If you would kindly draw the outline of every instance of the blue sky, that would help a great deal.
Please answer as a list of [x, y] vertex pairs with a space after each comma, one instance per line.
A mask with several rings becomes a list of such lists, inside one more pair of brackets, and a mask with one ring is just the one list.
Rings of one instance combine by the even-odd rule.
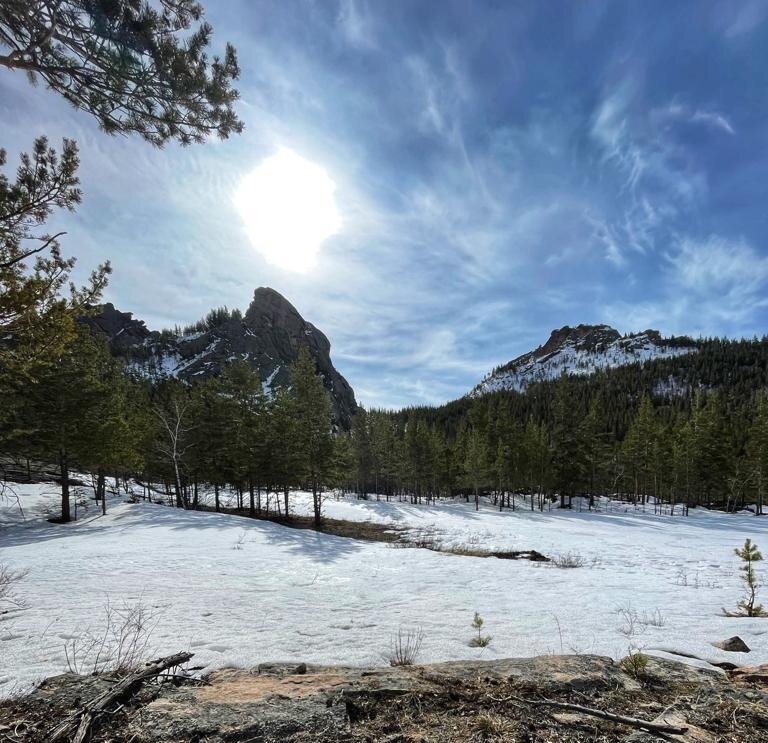
[[[666, 334], [763, 335], [768, 312], [768, 0], [708, 2], [526, 2], [461, 0], [206, 0], [207, 16], [215, 28], [214, 47], [229, 39], [237, 47], [242, 69], [239, 110], [247, 131], [233, 140], [157, 150], [140, 140], [106, 137], [93, 122], [41, 87], [31, 88], [22, 74], [0, 69], [0, 142], [13, 158], [39, 134], [75, 137], [81, 146], [84, 202], [75, 215], [56, 218], [68, 253], [77, 255], [80, 274], [107, 257], [115, 270], [106, 298], [157, 328], [194, 321], [215, 305], [246, 308], [256, 286], [272, 285], [330, 337], [334, 362], [366, 405], [389, 406], [442, 402], [465, 394], [489, 369], [543, 342], [555, 326], [608, 322], [624, 332], [654, 327]], [[322, 166], [336, 183], [342, 229], [324, 243], [315, 270], [298, 275], [269, 265], [251, 245], [231, 199], [245, 173], [283, 146]]]

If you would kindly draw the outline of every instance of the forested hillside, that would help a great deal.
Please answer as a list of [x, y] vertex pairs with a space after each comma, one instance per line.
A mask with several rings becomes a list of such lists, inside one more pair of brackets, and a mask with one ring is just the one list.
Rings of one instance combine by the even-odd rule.
[[[508, 391], [464, 398], [439, 407], [410, 408], [394, 413], [374, 411], [357, 419], [352, 431], [357, 463], [356, 486], [362, 490], [401, 489], [420, 495], [461, 490], [468, 493], [536, 492], [542, 505], [546, 496], [558, 495], [564, 505], [576, 494], [616, 493], [644, 501], [649, 496], [669, 502], [735, 508], [754, 502], [759, 513], [763, 506], [768, 474], [768, 338], [736, 341], [715, 339], [697, 341], [698, 351], [602, 370], [587, 376], [563, 374], [559, 379], [531, 384], [524, 393]], [[500, 506], [512, 502], [510, 496], [495, 495]]]

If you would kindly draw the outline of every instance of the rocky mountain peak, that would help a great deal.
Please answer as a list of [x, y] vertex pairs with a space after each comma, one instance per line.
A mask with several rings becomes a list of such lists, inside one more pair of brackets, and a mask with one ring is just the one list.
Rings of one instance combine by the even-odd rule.
[[693, 352], [697, 347], [692, 340], [676, 338], [664, 339], [659, 331], [651, 329], [626, 335], [606, 324], [598, 325], [580, 324], [574, 327], [566, 326], [552, 331], [546, 343], [492, 371], [470, 393], [471, 397], [502, 390], [522, 391], [532, 383], [557, 378], [563, 373], [575, 375], [591, 374], [598, 370]]
[[188, 380], [216, 375], [228, 364], [236, 360], [243, 360], [259, 373], [265, 393], [289, 385], [289, 370], [302, 347], [307, 347], [331, 396], [337, 422], [347, 428], [356, 409], [355, 397], [350, 385], [334, 367], [330, 357], [330, 344], [326, 336], [313, 325], [305, 320], [291, 303], [274, 289], [259, 286], [244, 316], [236, 312], [221, 310], [211, 313], [209, 317], [184, 331], [149, 331], [141, 321], [133, 319], [132, 314], [118, 311], [110, 303], [101, 307], [100, 312], [83, 320], [93, 331], [106, 337], [115, 355], [123, 357], [133, 371], [150, 378], [173, 377]]

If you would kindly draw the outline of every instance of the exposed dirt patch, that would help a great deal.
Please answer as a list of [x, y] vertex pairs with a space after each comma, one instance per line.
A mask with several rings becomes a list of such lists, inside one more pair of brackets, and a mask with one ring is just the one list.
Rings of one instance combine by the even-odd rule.
[[[294, 515], [287, 517], [277, 515], [258, 513], [252, 516], [247, 509], [221, 509], [224, 513], [276, 523], [291, 528], [312, 530], [335, 536], [357, 539], [366, 541], [392, 543], [397, 542], [404, 530], [395, 526], [375, 523], [367, 521], [361, 522], [324, 518], [319, 528], [315, 524], [312, 517]], [[204, 510], [213, 510], [209, 508]]]
[[279, 697], [287, 699], [299, 699], [321, 694], [334, 694], [349, 681], [345, 676], [339, 673], [326, 672], [298, 674], [281, 677], [270, 675], [255, 674], [251, 672], [232, 669], [225, 669], [213, 673], [207, 678], [208, 684], [195, 689], [194, 694], [200, 701], [238, 704], [261, 701], [271, 697]]

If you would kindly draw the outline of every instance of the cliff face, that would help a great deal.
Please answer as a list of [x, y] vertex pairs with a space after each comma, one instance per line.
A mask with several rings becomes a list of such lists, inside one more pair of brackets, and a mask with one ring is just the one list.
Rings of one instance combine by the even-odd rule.
[[187, 333], [151, 332], [129, 313], [120, 312], [110, 304], [104, 305], [99, 313], [83, 320], [94, 332], [106, 336], [115, 355], [125, 358], [131, 369], [150, 378], [173, 377], [190, 380], [219, 374], [226, 364], [238, 359], [245, 361], [259, 373], [265, 393], [289, 385], [289, 366], [295, 361], [302, 345], [309, 350], [332, 398], [336, 422], [347, 428], [356, 409], [354, 393], [350, 385], [334, 367], [330, 357], [330, 344], [326, 336], [312, 324], [304, 320], [292, 304], [272, 288], [260, 287], [255, 291], [253, 299], [245, 314], [234, 313], [203, 324], [202, 329]]

